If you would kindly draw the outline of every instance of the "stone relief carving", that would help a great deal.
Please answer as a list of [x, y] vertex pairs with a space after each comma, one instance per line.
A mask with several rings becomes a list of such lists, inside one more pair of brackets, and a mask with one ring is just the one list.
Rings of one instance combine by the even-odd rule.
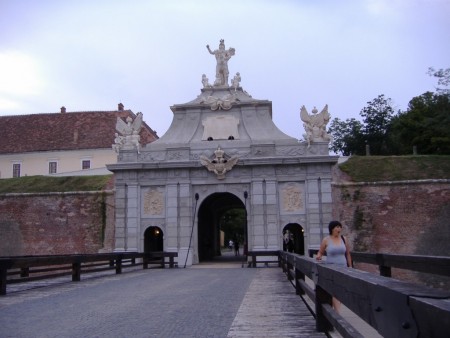
[[303, 146], [299, 146], [281, 147], [277, 147], [276, 150], [276, 155], [281, 156], [293, 156], [304, 155], [306, 152], [306, 148], [303, 144]]
[[227, 156], [219, 146], [214, 153], [214, 157], [211, 161], [208, 157], [201, 155], [200, 160], [201, 164], [207, 168], [208, 170], [213, 172], [217, 175], [217, 179], [224, 179], [226, 172], [230, 171], [238, 161], [238, 157], [235, 156], [231, 157]]
[[203, 120], [203, 125], [204, 129], [203, 133], [202, 140], [208, 140], [210, 137], [214, 140], [226, 140], [231, 138], [234, 139], [239, 139], [238, 127], [240, 120], [233, 116], [219, 115], [217, 116], [210, 116]]
[[219, 49], [212, 51], [208, 45], [206, 46], [209, 53], [215, 56], [217, 62], [216, 67], [216, 77], [214, 82], [214, 86], [228, 86], [228, 80], [229, 74], [228, 65], [228, 61], [231, 57], [235, 55], [235, 48], [230, 48], [226, 51], [224, 41], [222, 38], [219, 45]]
[[117, 117], [116, 126], [117, 133], [115, 133], [115, 143], [111, 146], [118, 154], [121, 149], [128, 150], [136, 148], [138, 153], [140, 153], [140, 137], [139, 133], [142, 127], [143, 117], [142, 113], [138, 112], [134, 120], [128, 116], [125, 123], [120, 117]]
[[150, 216], [158, 215], [162, 215], [164, 210], [164, 194], [160, 191], [156, 189], [149, 189], [144, 193], [143, 200], [143, 213], [146, 215], [152, 215]]
[[312, 111], [312, 115], [309, 115], [304, 105], [301, 108], [300, 115], [302, 122], [306, 132], [303, 136], [307, 142], [309, 148], [312, 142], [319, 142], [321, 141], [330, 142], [331, 136], [326, 133], [326, 126], [329, 121], [331, 116], [328, 112], [328, 105], [327, 104], [319, 114], [316, 106]]
[[231, 94], [228, 94], [221, 97], [209, 96], [201, 100], [200, 103], [204, 103], [210, 105], [211, 110], [213, 110], [213, 111], [222, 109], [223, 110], [229, 110], [232, 108], [232, 104], [238, 101], [238, 100], [235, 96]]
[[284, 187], [283, 187], [281, 195], [282, 199], [282, 210], [288, 212], [294, 212], [298, 211], [303, 210], [303, 193], [299, 185], [289, 185]]

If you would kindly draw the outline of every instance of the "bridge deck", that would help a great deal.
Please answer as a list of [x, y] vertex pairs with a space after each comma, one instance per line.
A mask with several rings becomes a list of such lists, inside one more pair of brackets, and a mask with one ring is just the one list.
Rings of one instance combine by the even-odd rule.
[[252, 281], [228, 333], [228, 337], [326, 337], [325, 333], [320, 333], [316, 331], [313, 317], [305, 304], [295, 293], [291, 284], [287, 281], [286, 276], [281, 273], [280, 269], [269, 268], [267, 269], [258, 269], [255, 277]]
[[73, 283], [66, 279], [32, 282], [40, 287], [25, 290], [17, 284], [8, 286], [8, 294], [0, 298], [0, 336], [29, 337], [78, 337], [82, 336], [135, 337], [326, 337], [323, 333], [316, 332], [314, 319], [304, 303], [294, 294], [294, 290], [279, 268], [244, 269], [239, 265], [221, 264], [213, 266], [199, 266], [185, 269], [137, 270], [119, 275], [96, 277], [82, 276], [82, 282]]

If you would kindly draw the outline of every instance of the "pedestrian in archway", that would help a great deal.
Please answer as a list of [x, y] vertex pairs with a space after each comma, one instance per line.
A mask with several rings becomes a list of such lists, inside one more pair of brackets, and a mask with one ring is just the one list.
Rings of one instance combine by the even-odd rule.
[[239, 256], [239, 243], [236, 239], [234, 242], [234, 246], [235, 256]]

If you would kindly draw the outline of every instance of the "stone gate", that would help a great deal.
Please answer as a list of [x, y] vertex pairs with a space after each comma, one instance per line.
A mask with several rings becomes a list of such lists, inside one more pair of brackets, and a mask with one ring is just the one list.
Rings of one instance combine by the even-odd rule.
[[226, 50], [222, 39], [218, 50], [213, 51], [208, 47], [208, 51], [217, 58], [215, 82], [211, 85], [205, 74], [202, 79], [203, 87], [198, 97], [188, 103], [172, 105], [173, 120], [167, 132], [160, 139], [141, 148], [135, 140], [140, 125], [128, 122], [128, 130], [117, 130], [122, 134], [114, 145], [118, 152], [118, 162], [107, 167], [115, 173], [116, 206], [115, 251], [145, 251], [160, 250], [178, 252], [178, 265], [192, 265], [220, 254], [221, 217], [229, 209], [240, 208], [245, 210], [246, 222], [241, 245], [247, 250], [274, 250], [286, 248], [285, 241], [292, 239], [297, 253], [318, 247], [332, 215], [331, 184], [331, 168], [337, 161], [337, 156], [330, 156], [328, 149], [329, 138], [324, 129], [330, 117], [326, 106], [319, 114], [315, 108], [310, 116], [303, 106], [300, 116], [305, 128], [304, 140], [300, 141], [281, 132], [272, 121], [272, 101], [255, 99], [241, 87], [239, 72], [228, 85], [228, 61], [235, 53], [233, 48]]

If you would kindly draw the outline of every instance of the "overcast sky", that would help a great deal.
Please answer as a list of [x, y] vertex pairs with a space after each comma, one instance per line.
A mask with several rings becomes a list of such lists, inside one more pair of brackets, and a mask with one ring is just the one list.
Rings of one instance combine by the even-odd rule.
[[298, 112], [303, 104], [310, 113], [315, 105], [320, 111], [327, 103], [332, 117], [361, 119], [358, 112], [381, 93], [392, 99], [396, 109], [406, 110], [409, 100], [427, 91], [434, 91], [437, 82], [426, 74], [428, 67], [450, 68], [450, 0], [229, 0], [225, 1], [139, 0], [0, 0], [0, 115], [10, 115], [58, 112], [63, 105], [68, 112], [116, 110], [119, 102], [136, 113], [143, 112], [145, 121], [162, 136], [167, 130], [172, 120], [171, 105], [185, 103], [194, 99], [200, 94], [202, 73], [214, 82], [216, 59], [205, 49], [208, 43], [213, 50], [218, 48], [220, 38], [225, 40], [226, 48], [233, 47], [237, 52], [229, 61], [230, 79], [237, 71], [242, 75], [241, 87], [256, 99], [267, 99], [273, 102], [273, 120], [282, 131], [299, 139], [304, 132]]

